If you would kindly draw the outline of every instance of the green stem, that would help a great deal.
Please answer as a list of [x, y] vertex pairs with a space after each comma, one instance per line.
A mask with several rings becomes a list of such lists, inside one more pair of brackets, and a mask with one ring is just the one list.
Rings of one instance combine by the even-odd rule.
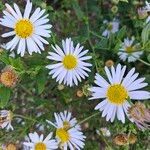
[[101, 130], [100, 133], [102, 135], [100, 135], [102, 139], [105, 143], [109, 149], [109, 150], [113, 150], [112, 149], [107, 141], [104, 136]]
[[95, 59], [94, 57], [95, 66], [98, 73], [98, 65], [96, 59], [96, 55], [94, 47], [89, 37], [88, 41], [91, 48], [93, 52]]
[[26, 120], [29, 120], [35, 122], [39, 122], [36, 120], [22, 115], [16, 114], [14, 114], [14, 117], [22, 118]]
[[89, 120], [99, 114], [101, 113], [99, 112], [96, 113], [86, 118], [78, 123], [78, 125], [80, 125], [85, 122]]
[[[80, 125], [94, 117], [99, 114], [101, 113], [99, 112], [96, 113], [86, 118], [78, 123], [77, 125]], [[100, 130], [101, 137], [109, 149], [111, 149], [110, 145], [109, 144], [106, 140], [105, 137], [104, 137], [102, 132]]]
[[88, 42], [93, 52], [95, 58], [93, 59], [94, 61], [97, 72], [98, 72], [98, 65], [96, 61], [96, 54], [95, 49], [91, 41], [90, 34], [89, 20], [88, 13], [87, 0], [86, 3], [86, 14], [87, 18], [86, 22], [88, 37]]
[[107, 39], [105, 37], [101, 36], [94, 32], [90, 30], [90, 33], [95, 36], [101, 39]]
[[33, 93], [23, 86], [24, 85], [19, 84], [22, 89], [28, 94], [32, 96], [33, 96]]
[[147, 62], [139, 58], [138, 59], [139, 61], [148, 66], [150, 66], [150, 63]]

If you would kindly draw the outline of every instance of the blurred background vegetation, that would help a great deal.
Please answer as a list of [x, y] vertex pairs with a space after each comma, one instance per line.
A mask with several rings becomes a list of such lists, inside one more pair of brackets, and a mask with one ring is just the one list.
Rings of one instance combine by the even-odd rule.
[[[150, 83], [150, 69], [142, 63], [138, 61], [134, 63], [121, 62], [118, 57], [117, 53], [121, 42], [128, 36], [130, 37], [134, 35], [137, 41], [141, 42], [144, 53], [142, 59], [150, 62], [150, 41], [143, 42], [141, 36], [142, 31], [145, 27], [144, 21], [138, 19], [137, 9], [145, 5], [144, 0], [129, 0], [128, 3], [120, 1], [119, 3], [116, 3], [111, 0], [32, 0], [35, 8], [39, 6], [46, 10], [49, 15], [50, 22], [53, 26], [52, 31], [52, 35], [48, 40], [50, 44], [42, 54], [34, 54], [31, 56], [27, 54], [22, 58], [16, 54], [15, 58], [10, 57], [8, 51], [4, 51], [0, 56], [0, 68], [1, 70], [8, 65], [14, 66], [20, 77], [19, 82], [15, 88], [8, 89], [4, 91], [4, 87], [0, 84], [1, 109], [11, 110], [16, 116], [13, 120], [12, 124], [14, 127], [14, 131], [7, 131], [0, 129], [0, 143], [15, 143], [20, 147], [20, 141], [23, 141], [25, 136], [32, 131], [37, 131], [47, 135], [49, 131], [54, 129], [46, 124], [46, 119], [53, 120], [53, 113], [67, 110], [71, 111], [76, 118], [80, 121], [95, 113], [94, 108], [99, 101], [100, 100], [88, 101], [88, 96], [87, 87], [92, 84], [93, 84], [95, 72], [98, 72], [104, 76], [105, 76], [103, 69], [107, 60], [112, 60], [115, 64], [120, 63], [128, 66], [128, 69], [136, 66], [136, 71], [140, 73], [140, 75], [146, 77], [146, 82]], [[146, 131], [139, 131], [135, 125], [127, 120], [125, 124], [123, 124], [116, 120], [112, 123], [106, 121], [100, 115], [98, 115], [82, 125], [83, 131], [87, 137], [86, 142], [85, 150], [105, 150], [103, 149], [124, 150], [128, 149], [135, 150], [146, 150], [150, 149], [150, 132]], [[80, 42], [85, 48], [90, 50], [90, 55], [94, 56], [91, 62], [93, 64], [92, 71], [89, 78], [84, 81], [77, 87], [70, 88], [62, 85], [58, 85], [48, 74], [48, 70], [44, 67], [50, 63], [52, 63], [46, 58], [48, 51], [52, 51], [51, 44], [61, 44], [61, 40], [67, 37], [71, 37], [76, 43]], [[110, 21], [114, 18], [118, 18], [120, 22], [120, 30], [108, 39], [102, 36], [102, 32], [105, 28], [103, 21], [105, 19]], [[116, 135], [122, 133], [133, 134], [138, 138], [134, 144], [128, 144], [124, 146], [117, 146], [113, 140]], [[15, 1], [21, 8], [23, 10], [26, 3], [25, 0], [0, 0], [0, 8], [1, 12], [5, 8], [4, 4], [6, 3], [13, 4]], [[106, 138], [101, 132], [98, 135], [96, 131], [102, 127], [105, 127], [110, 130], [111, 136]], [[1, 26], [0, 31], [1, 34], [8, 29]], [[0, 44], [7, 42], [7, 40], [0, 38]], [[150, 108], [149, 102], [144, 101], [145, 105]], [[2, 17], [2, 13], [0, 13], [0, 17]], [[44, 126], [44, 130], [40, 129]], [[147, 88], [149, 91], [150, 87]]]

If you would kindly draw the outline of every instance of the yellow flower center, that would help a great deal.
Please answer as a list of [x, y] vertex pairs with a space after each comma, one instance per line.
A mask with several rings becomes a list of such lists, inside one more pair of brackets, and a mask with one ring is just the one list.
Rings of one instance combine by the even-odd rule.
[[126, 47], [126, 52], [128, 53], [132, 53], [134, 51], [134, 47], [133, 46], [130, 46]]
[[125, 88], [120, 84], [115, 84], [113, 85], [112, 85], [108, 88], [107, 93], [107, 97], [110, 102], [117, 105], [120, 105], [124, 103], [128, 97], [128, 94]]
[[62, 62], [65, 68], [68, 70], [74, 69], [77, 65], [77, 58], [74, 56], [70, 54], [68, 55], [66, 55], [63, 60]]
[[68, 132], [63, 128], [60, 128], [56, 130], [56, 135], [61, 141], [61, 143], [65, 143], [65, 142], [69, 141], [70, 137]]
[[107, 27], [108, 30], [111, 31], [113, 27], [112, 23], [109, 23]]
[[22, 38], [26, 38], [32, 35], [34, 27], [33, 28], [33, 24], [28, 20], [26, 19], [22, 19], [20, 20], [16, 23], [15, 28], [16, 35], [17, 35]]
[[35, 150], [46, 150], [46, 145], [44, 143], [40, 142], [38, 143], [36, 143], [35, 146]]
[[63, 123], [63, 127], [66, 131], [67, 130], [70, 128], [70, 123], [68, 121], [64, 121]]

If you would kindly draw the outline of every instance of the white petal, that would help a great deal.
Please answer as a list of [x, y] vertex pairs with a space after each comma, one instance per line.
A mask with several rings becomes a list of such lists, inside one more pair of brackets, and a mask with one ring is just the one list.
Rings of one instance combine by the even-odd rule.
[[30, 14], [32, 9], [32, 2], [29, 1], [31, 0], [27, 0], [27, 2], [24, 13], [24, 17], [25, 19], [29, 19]]
[[15, 35], [15, 33], [16, 32], [13, 31], [9, 32], [2, 34], [2, 37], [7, 37]]
[[19, 8], [17, 4], [14, 3], [14, 7], [16, 12], [18, 15], [20, 19], [22, 19], [22, 15]]
[[131, 99], [139, 100], [143, 100], [148, 99], [150, 98], [150, 93], [146, 91], [131, 91], [133, 92], [129, 92], [129, 95]]

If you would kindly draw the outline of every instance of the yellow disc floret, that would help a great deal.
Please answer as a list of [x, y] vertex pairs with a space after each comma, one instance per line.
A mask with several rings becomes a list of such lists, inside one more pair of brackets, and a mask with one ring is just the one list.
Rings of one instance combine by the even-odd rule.
[[74, 56], [70, 54], [68, 55], [66, 55], [63, 60], [62, 62], [64, 66], [67, 70], [71, 70], [75, 68], [77, 65], [77, 58]]
[[25, 19], [22, 19], [20, 20], [16, 23], [15, 28], [16, 35], [17, 35], [22, 38], [26, 38], [31, 36], [33, 32], [33, 28], [34, 30], [33, 25], [29, 20]]
[[121, 105], [122, 104], [127, 100], [128, 96], [127, 90], [120, 84], [114, 84], [110, 86], [107, 91], [107, 97], [110, 102], [117, 105]]
[[65, 143], [65, 142], [69, 141], [70, 137], [68, 131], [67, 131], [63, 128], [58, 128], [56, 131], [56, 136], [60, 139], [61, 143]]
[[41, 142], [37, 143], [35, 145], [35, 150], [46, 150], [47, 149], [45, 144]]
[[112, 23], [109, 23], [107, 27], [107, 28], [110, 32], [113, 28], [113, 27]]
[[134, 47], [133, 46], [130, 46], [126, 47], [126, 52], [128, 53], [132, 53], [134, 51]]

